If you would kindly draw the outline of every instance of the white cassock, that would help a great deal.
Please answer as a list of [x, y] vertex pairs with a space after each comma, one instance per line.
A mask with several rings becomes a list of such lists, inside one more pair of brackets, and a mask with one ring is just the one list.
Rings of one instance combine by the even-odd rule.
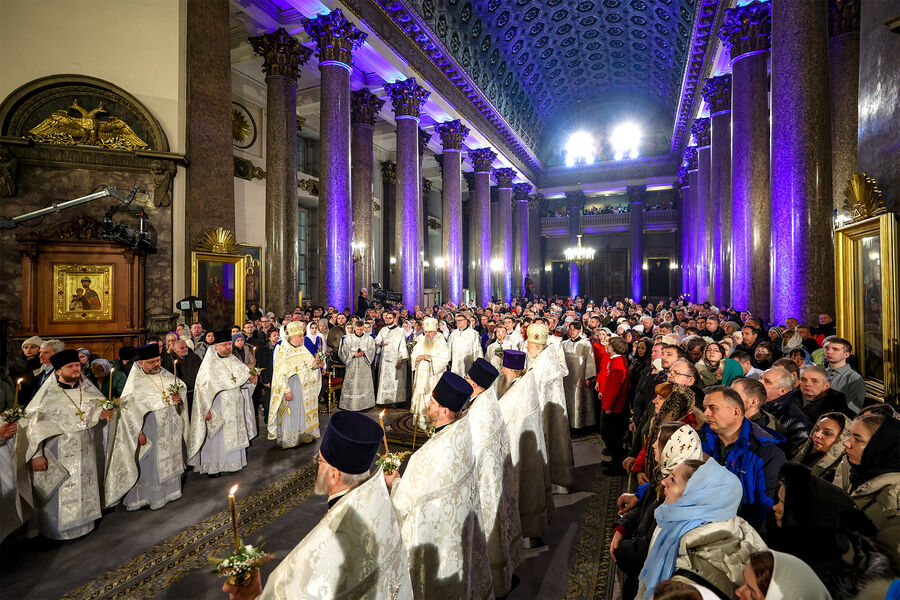
[[445, 599], [485, 599], [493, 596], [490, 570], [484, 567], [489, 564], [485, 535], [481, 522], [481, 508], [471, 433], [467, 421], [463, 419], [438, 429], [437, 433], [412, 455], [402, 478], [394, 480], [391, 497], [408, 557], [414, 595], [418, 600]]
[[[339, 405], [341, 409], [347, 410], [360, 411], [371, 408], [375, 403], [374, 383], [371, 366], [376, 350], [375, 341], [369, 334], [365, 333], [361, 336], [351, 333], [344, 336], [339, 349], [339, 357], [346, 366], [344, 380], [342, 385]], [[353, 355], [359, 350], [363, 351], [365, 355], [357, 357]]]
[[[127, 510], [136, 510], [144, 506], [157, 509], [181, 497], [181, 476], [185, 469], [185, 451], [189, 444], [190, 428], [185, 399], [186, 386], [180, 379], [182, 402], [178, 406], [170, 399], [169, 388], [176, 380], [173, 374], [164, 369], [156, 374], [145, 374], [140, 364], [134, 364], [122, 392], [115, 431], [111, 444], [105, 479], [105, 504], [110, 507], [123, 498]], [[147, 444], [139, 446], [139, 436], [143, 432]]]
[[[511, 340], [508, 335], [502, 342], [495, 341], [487, 346], [484, 358], [487, 360], [502, 374], [502, 363], [503, 351], [508, 350], [520, 350], [520, 346], [515, 340]], [[500, 393], [502, 379], [502, 375], [494, 380], [492, 387], [496, 395]]]
[[[446, 370], [450, 360], [450, 348], [439, 332], [432, 340], [426, 334], [419, 337], [410, 357], [413, 373], [413, 390], [411, 406], [411, 412], [418, 417], [418, 425], [420, 429], [427, 429], [428, 425], [427, 412], [427, 404], [433, 390], [441, 376]], [[427, 355], [431, 358], [419, 361], [417, 357]]]
[[549, 478], [546, 447], [542, 427], [540, 403], [533, 371], [528, 371], [525, 375], [515, 380], [499, 401], [500, 406], [510, 439], [510, 454], [519, 484], [518, 493], [520, 517], [523, 537], [541, 537], [546, 533], [548, 512], [552, 509], [551, 484]]
[[518, 505], [518, 483], [510, 452], [509, 435], [503, 418], [503, 414], [493, 389], [489, 389], [472, 400], [465, 418], [469, 423], [472, 439], [481, 504], [481, 517], [485, 533], [491, 567], [494, 592], [496, 596], [505, 596], [510, 590], [514, 571], [523, 561], [522, 531]]
[[[50, 375], [26, 408], [26, 416], [19, 421], [16, 439], [17, 486], [23, 504], [34, 508], [40, 532], [48, 538], [59, 540], [73, 539], [89, 533], [101, 515], [102, 476], [104, 467], [103, 440], [102, 430], [107, 423], [100, 418], [102, 395], [90, 381], [82, 380], [75, 388], [63, 390], [58, 384], [56, 376]], [[37, 456], [44, 456], [49, 464], [46, 471], [32, 472], [30, 461]]]
[[409, 355], [406, 343], [406, 335], [404, 329], [395, 325], [389, 327], [385, 326], [380, 329], [375, 339], [376, 349], [380, 349], [380, 358], [378, 366], [378, 389], [376, 399], [376, 404], [390, 404], [406, 402], [407, 392], [407, 362]]
[[7, 536], [23, 524], [25, 517], [19, 497], [16, 484], [16, 455], [15, 451], [16, 437], [7, 438], [0, 437], [0, 543], [4, 540]]
[[265, 600], [277, 600], [350, 598], [411, 600], [413, 596], [406, 551], [403, 545], [399, 525], [393, 511], [381, 469], [369, 479], [340, 497], [322, 519], [276, 568], [268, 579], [260, 599]]
[[[196, 378], [191, 420], [190, 446], [188, 452], [188, 463], [196, 468], [197, 472], [210, 474], [239, 471], [246, 465], [246, 450], [252, 438], [256, 436], [256, 423], [251, 396], [255, 385], [249, 382], [249, 368], [233, 355], [221, 357], [214, 347], [205, 356]], [[206, 422], [207, 412], [212, 412], [212, 418]]]
[[504, 349], [511, 349], [521, 351], [523, 351], [525, 346], [525, 340], [517, 328], [515, 330], [507, 334], [507, 336], [504, 340]]
[[[295, 447], [302, 443], [310, 442], [319, 437], [318, 404], [318, 394], [321, 386], [320, 369], [305, 345], [295, 346], [288, 341], [283, 341], [273, 369], [267, 435], [268, 439], [277, 440], [277, 445], [282, 448]], [[293, 398], [290, 402], [284, 399], [289, 390]]]
[[483, 357], [483, 353], [481, 345], [480, 336], [474, 329], [468, 327], [463, 330], [456, 329], [451, 332], [448, 343], [450, 348], [451, 358], [451, 363], [450, 370], [461, 377], [465, 377], [473, 362], [478, 358]]
[[592, 344], [582, 336], [575, 340], [565, 339], [561, 344], [565, 357], [568, 373], [564, 379], [564, 389], [566, 397], [567, 412], [570, 427], [577, 429], [597, 424], [595, 400], [591, 391], [585, 384], [585, 380], [596, 376], [596, 364], [594, 358]]
[[567, 371], [556, 350], [557, 345], [545, 347], [531, 365], [538, 391], [538, 397], [541, 404], [542, 424], [548, 452], [551, 483], [565, 487], [574, 485], [574, 462], [564, 386], [564, 378]]

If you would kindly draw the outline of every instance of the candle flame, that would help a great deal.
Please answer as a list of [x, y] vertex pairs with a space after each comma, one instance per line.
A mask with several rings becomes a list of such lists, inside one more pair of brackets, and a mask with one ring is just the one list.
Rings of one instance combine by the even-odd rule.
[[230, 496], [234, 496], [238, 488], [238, 485], [236, 484], [230, 489], [229, 494]]
[[110, 374], [114, 372], [115, 370], [114, 366], [113, 368], [110, 369]]
[[16, 380], [17, 385], [22, 383], [24, 380], [24, 378], [20, 378]]
[[384, 414], [385, 414], [385, 410], [382, 410], [380, 414], [379, 413], [379, 418], [383, 418]]

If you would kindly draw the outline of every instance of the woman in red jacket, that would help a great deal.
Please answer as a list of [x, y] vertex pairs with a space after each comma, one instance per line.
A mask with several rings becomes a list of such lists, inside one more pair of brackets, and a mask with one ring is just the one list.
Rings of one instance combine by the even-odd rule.
[[609, 350], [609, 356], [602, 371], [598, 374], [596, 388], [603, 411], [600, 429], [601, 436], [610, 456], [610, 463], [604, 471], [607, 476], [624, 476], [625, 472], [621, 465], [625, 455], [624, 440], [628, 430], [628, 403], [629, 375], [626, 357], [628, 350], [628, 343], [622, 337], [611, 337], [606, 344]]

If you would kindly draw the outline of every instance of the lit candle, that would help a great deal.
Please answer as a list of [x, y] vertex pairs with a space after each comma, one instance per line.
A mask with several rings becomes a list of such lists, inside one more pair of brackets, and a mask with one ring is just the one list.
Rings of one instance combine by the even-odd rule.
[[302, 307], [302, 291], [298, 291], [298, 306]]
[[388, 445], [386, 437], [386, 432], [383, 421], [383, 417], [385, 412], [383, 409], [379, 415], [379, 419], [381, 427], [383, 431], [383, 435], [385, 450], [385, 454], [389, 453]]
[[236, 484], [229, 490], [229, 502], [233, 529], [233, 533], [235, 552], [239, 552], [240, 548], [237, 524], [236, 515], [235, 495], [238, 485]]
[[109, 399], [110, 403], [112, 401], [113, 391], [113, 374], [115, 370], [115, 368], [111, 368], [110, 370], [109, 377]]
[[19, 378], [16, 382], [16, 386], [14, 399], [14, 403], [13, 408], [17, 408], [18, 406], [18, 397], [22, 382], [24, 381], [24, 378]]
[[177, 380], [177, 368], [178, 360], [176, 359], [173, 364], [173, 374], [176, 380]]

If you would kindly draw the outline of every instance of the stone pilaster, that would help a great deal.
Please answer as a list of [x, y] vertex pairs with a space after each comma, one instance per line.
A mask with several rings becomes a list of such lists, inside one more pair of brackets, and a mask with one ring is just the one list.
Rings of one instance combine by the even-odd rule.
[[710, 138], [710, 118], [699, 118], [694, 121], [691, 129], [696, 142], [698, 153], [698, 175], [695, 200], [697, 208], [695, 225], [697, 233], [697, 298], [697, 302], [713, 301], [715, 292], [711, 276], [713, 212], [710, 196], [710, 175], [711, 161]]
[[857, 159], [859, 120], [858, 100], [859, 94], [860, 47], [860, 0], [829, 0], [829, 44], [828, 48], [831, 130], [832, 182], [833, 209], [839, 209], [844, 201], [843, 194], [850, 176], [857, 171]]
[[530, 184], [524, 183], [513, 184], [513, 296], [522, 297], [524, 293], [524, 278], [529, 269], [529, 250], [528, 246], [529, 224], [529, 198], [532, 188]]
[[491, 249], [490, 186], [491, 166], [497, 155], [491, 148], [480, 148], [471, 151], [470, 155], [474, 167], [475, 189], [470, 201], [469, 239], [470, 261], [473, 265], [469, 272], [474, 276], [474, 285], [469, 285], [475, 292], [475, 302], [480, 306], [486, 306], [491, 300]]
[[697, 271], [696, 267], [697, 241], [696, 223], [698, 209], [696, 196], [697, 174], [697, 146], [687, 146], [683, 153], [684, 168], [686, 173], [686, 189], [690, 191], [684, 195], [686, 204], [682, 216], [687, 238], [684, 245], [682, 266], [687, 282], [684, 292], [689, 295], [691, 300], [696, 299], [697, 289]]
[[463, 253], [461, 183], [461, 160], [462, 142], [470, 131], [458, 120], [437, 124], [436, 129], [441, 139], [443, 150], [440, 163], [442, 170], [442, 253], [444, 264], [442, 275], [442, 299], [457, 304], [461, 303], [463, 286]]
[[375, 118], [385, 102], [365, 88], [351, 93], [351, 193], [353, 222], [352, 229], [353, 237], [351, 247], [354, 255], [353, 278], [352, 289], [357, 290], [363, 287], [369, 288], [376, 279], [374, 271], [375, 265], [373, 228], [372, 221], [374, 209], [373, 200], [373, 189], [374, 149], [373, 138]]
[[644, 204], [647, 186], [641, 185], [639, 186], [627, 186], [627, 192], [630, 209], [631, 257], [631, 274], [633, 298], [640, 303], [644, 299], [643, 289], [643, 220]]
[[[566, 198], [568, 225], [568, 239], [570, 248], [577, 246], [577, 236], [583, 234], [583, 211], [585, 198], [583, 192], [578, 191], [576, 192], [566, 192]], [[574, 297], [580, 295], [581, 291], [580, 280], [580, 270], [578, 265], [574, 262], [569, 262], [569, 269], [570, 278], [569, 287], [569, 295]]]
[[297, 122], [296, 111], [296, 82], [299, 76], [299, 69], [313, 53], [303, 46], [283, 28], [274, 32], [249, 39], [254, 51], [264, 58], [263, 68], [267, 89], [266, 150], [266, 251], [271, 260], [266, 261], [266, 290], [265, 307], [277, 315], [295, 307], [298, 290], [298, 215], [296, 153]]
[[513, 180], [516, 175], [516, 170], [509, 168], [503, 168], [494, 170], [494, 176], [497, 183], [498, 209], [499, 255], [502, 269], [500, 276], [502, 285], [497, 295], [503, 294], [503, 299], [508, 303], [514, 295], [513, 282], [513, 236], [512, 203]]
[[382, 211], [383, 235], [382, 241], [383, 257], [383, 286], [392, 291], [400, 290], [399, 272], [397, 261], [397, 250], [395, 242], [397, 238], [397, 230], [395, 218], [396, 212], [396, 163], [389, 161], [381, 162], [381, 170], [383, 185]]
[[702, 245], [698, 228], [700, 221], [698, 197], [697, 191], [699, 186], [698, 153], [696, 146], [690, 146], [687, 150], [692, 155], [687, 164], [688, 174], [688, 182], [691, 189], [691, 200], [692, 206], [690, 220], [691, 233], [690, 238], [690, 262], [685, 265], [685, 269], [690, 271], [690, 286], [691, 301], [697, 302], [700, 295], [699, 286], [699, 269], [697, 265]]
[[681, 251], [680, 256], [680, 263], [682, 276], [681, 283], [681, 294], [688, 294], [690, 287], [690, 280], [689, 271], [685, 266], [689, 264], [689, 260], [691, 228], [691, 192], [689, 181], [688, 172], [686, 166], [680, 166], [678, 173], [677, 185], [680, 192], [680, 199], [679, 203], [680, 213], [680, 219], [679, 224]]
[[[418, 245], [423, 262], [428, 261], [431, 269], [435, 268], [431, 264], [428, 241], [427, 210], [428, 190], [425, 183], [426, 180], [421, 179], [419, 189], [418, 216], [420, 224]], [[418, 156], [419, 160], [419, 169], [420, 177], [424, 172], [423, 168], [426, 148], [432, 136], [432, 134], [422, 129], [418, 129], [419, 152]], [[426, 269], [423, 267], [417, 275], [419, 280], [417, 283], [418, 288], [423, 290], [423, 295], [425, 290], [424, 277]]]
[[710, 177], [710, 196], [713, 214], [711, 276], [715, 293], [715, 301], [718, 306], [731, 305], [732, 210], [731, 189], [731, 158], [732, 75], [726, 74], [708, 79], [702, 90], [702, 94], [710, 108], [710, 158], [711, 162]]

